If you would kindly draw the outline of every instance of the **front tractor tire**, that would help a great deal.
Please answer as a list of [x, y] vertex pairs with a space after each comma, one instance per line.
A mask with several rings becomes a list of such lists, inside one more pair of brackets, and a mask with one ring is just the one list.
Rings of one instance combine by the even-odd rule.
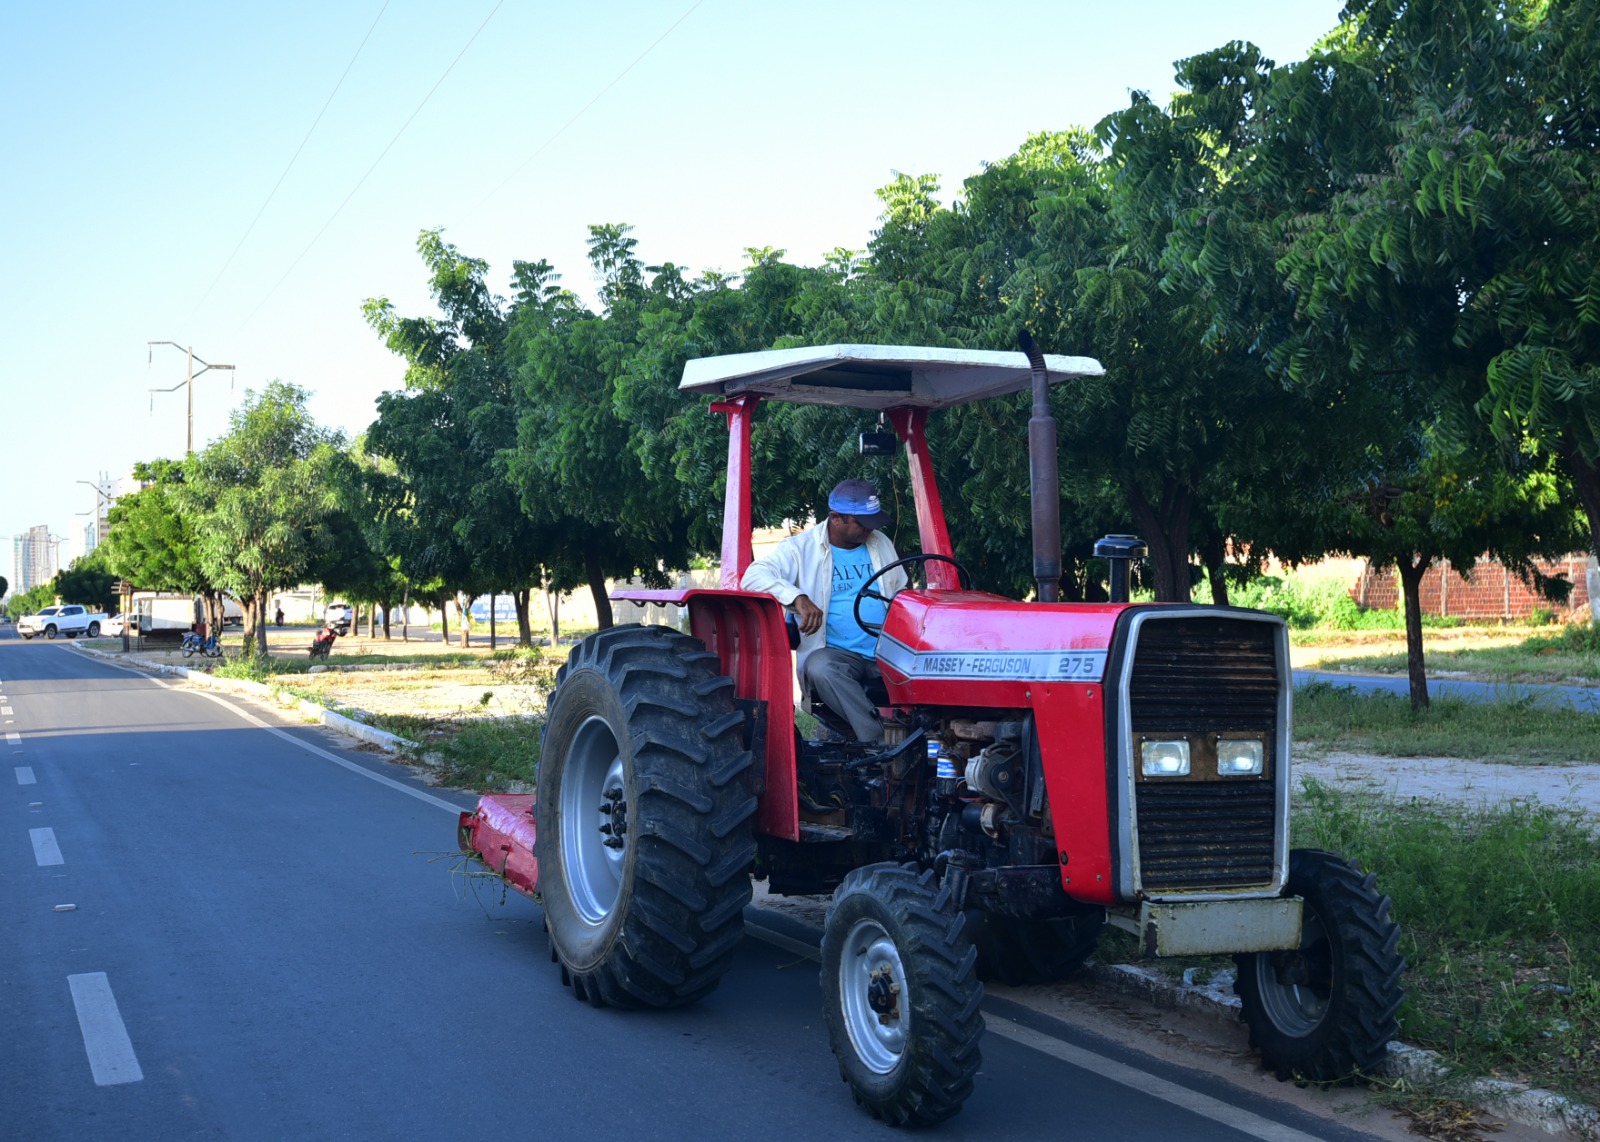
[[928, 1125], [955, 1115], [971, 1092], [980, 1063], [983, 988], [976, 975], [977, 953], [966, 934], [966, 918], [936, 884], [932, 870], [919, 875], [914, 866], [879, 864], [851, 870], [836, 890], [827, 914], [821, 951], [824, 1015], [833, 1052], [856, 1101], [876, 1117], [894, 1125]]
[[744, 743], [742, 713], [735, 707], [733, 682], [719, 673], [718, 659], [697, 640], [665, 627], [627, 625], [609, 628], [579, 643], [561, 669], [546, 721], [537, 785], [535, 850], [552, 955], [576, 996], [597, 1006], [664, 1008], [694, 1002], [715, 988], [743, 932], [743, 909], [751, 900], [752, 822], [757, 803], [751, 791], [752, 756]]
[[1304, 899], [1301, 942], [1298, 949], [1237, 955], [1236, 989], [1253, 1048], [1259, 1049], [1264, 1066], [1281, 1080], [1298, 1079], [1322, 1082], [1346, 1082], [1377, 1071], [1387, 1056], [1387, 1043], [1398, 1035], [1397, 1014], [1405, 996], [1399, 981], [1406, 962], [1398, 951], [1399, 927], [1390, 917], [1390, 900], [1375, 890], [1375, 878], [1334, 854], [1317, 850], [1293, 850], [1286, 892]]

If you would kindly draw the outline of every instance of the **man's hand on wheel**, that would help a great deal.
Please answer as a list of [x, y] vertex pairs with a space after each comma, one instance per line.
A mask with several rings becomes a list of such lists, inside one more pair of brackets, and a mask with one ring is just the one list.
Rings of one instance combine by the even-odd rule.
[[793, 606], [799, 619], [800, 630], [803, 635], [810, 635], [821, 629], [825, 618], [823, 611], [805, 595], [801, 594], [794, 599]]

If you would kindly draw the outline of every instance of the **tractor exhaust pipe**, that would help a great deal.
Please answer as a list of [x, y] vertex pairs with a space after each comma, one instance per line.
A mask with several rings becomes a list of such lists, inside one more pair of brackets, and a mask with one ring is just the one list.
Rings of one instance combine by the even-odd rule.
[[1131, 567], [1132, 560], [1143, 557], [1147, 551], [1146, 545], [1137, 536], [1118, 534], [1109, 534], [1096, 542], [1093, 552], [1096, 558], [1105, 558], [1109, 564], [1109, 601], [1113, 603], [1128, 603], [1130, 595]]
[[1060, 492], [1055, 421], [1050, 413], [1048, 397], [1048, 376], [1043, 354], [1027, 330], [1023, 329], [1018, 336], [1019, 346], [1029, 359], [1032, 372], [1032, 413], [1029, 423], [1029, 465], [1034, 576], [1038, 602], [1058, 602], [1061, 575]]

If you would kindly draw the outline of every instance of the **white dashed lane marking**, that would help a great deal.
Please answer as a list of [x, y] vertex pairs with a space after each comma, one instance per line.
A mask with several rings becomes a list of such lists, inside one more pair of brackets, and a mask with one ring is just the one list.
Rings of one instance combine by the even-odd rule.
[[36, 779], [32, 767], [15, 767], [16, 780], [19, 785], [31, 785], [36, 783]]
[[29, 830], [38, 866], [42, 867], [60, 865], [64, 864], [64, 859], [52, 828], [36, 828]]
[[16, 732], [7, 732], [7, 743], [13, 745], [21, 745], [21, 735]]
[[95, 1084], [102, 1086], [142, 1081], [143, 1075], [105, 972], [96, 972], [67, 976]]
[[13, 708], [10, 706], [0, 706], [0, 716], [9, 716], [13, 714]]

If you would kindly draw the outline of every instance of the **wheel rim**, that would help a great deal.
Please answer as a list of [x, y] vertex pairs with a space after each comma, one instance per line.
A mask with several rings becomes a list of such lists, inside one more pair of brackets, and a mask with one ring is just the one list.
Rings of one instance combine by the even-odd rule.
[[909, 1021], [909, 998], [904, 966], [893, 940], [878, 922], [865, 918], [854, 925], [844, 940], [839, 976], [840, 997], [845, 1027], [858, 1058], [872, 1073], [887, 1074], [897, 1066], [905, 1050]]
[[1320, 917], [1307, 909], [1302, 922], [1302, 938], [1299, 950], [1285, 954], [1261, 953], [1255, 957], [1257, 989], [1264, 1009], [1273, 1024], [1286, 1033], [1298, 1037], [1308, 1035], [1318, 1027], [1327, 1015], [1332, 989], [1332, 958], [1329, 937]]
[[585, 923], [595, 927], [607, 921], [620, 897], [627, 848], [627, 809], [624, 766], [616, 739], [604, 719], [592, 716], [579, 727], [563, 766], [560, 801], [563, 871], [574, 908]]

